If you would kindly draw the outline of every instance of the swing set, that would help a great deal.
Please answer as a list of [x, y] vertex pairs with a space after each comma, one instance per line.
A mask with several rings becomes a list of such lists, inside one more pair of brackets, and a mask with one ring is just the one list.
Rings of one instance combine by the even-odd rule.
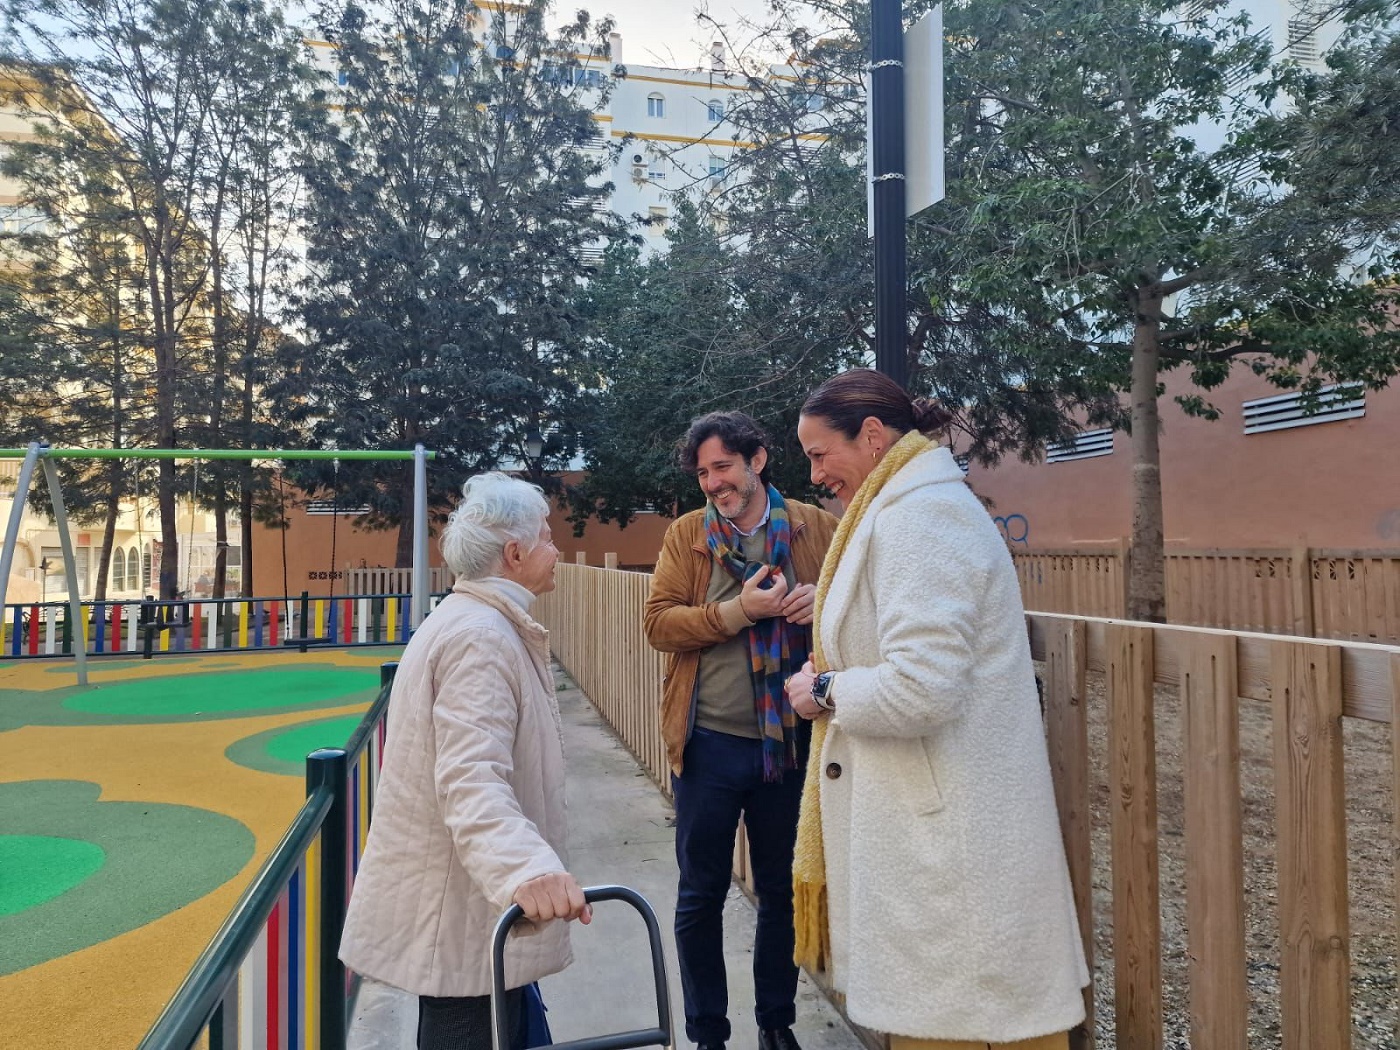
[[[72, 623], [81, 623], [83, 618], [76, 563], [61, 486], [54, 460], [61, 459], [118, 459], [195, 460], [196, 464], [195, 497], [197, 493], [198, 464], [200, 460], [277, 461], [311, 460], [334, 461], [337, 478], [340, 460], [373, 461], [412, 460], [414, 467], [414, 509], [411, 584], [410, 628], [417, 629], [428, 609], [428, 523], [426, 462], [437, 455], [418, 444], [413, 450], [249, 450], [218, 449], [97, 449], [53, 448], [41, 442], [33, 442], [25, 449], [0, 449], [0, 459], [22, 459], [10, 516], [0, 555], [0, 609], [3, 609], [25, 504], [36, 467], [42, 467], [52, 503], [63, 558]], [[79, 686], [87, 685], [86, 653], [81, 645], [74, 648]], [[333, 515], [337, 509], [338, 494], [333, 496]]]

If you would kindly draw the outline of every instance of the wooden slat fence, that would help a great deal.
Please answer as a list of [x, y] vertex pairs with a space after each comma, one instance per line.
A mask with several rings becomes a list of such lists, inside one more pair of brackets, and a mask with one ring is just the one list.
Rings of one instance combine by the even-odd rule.
[[[1400, 551], [1293, 549], [1203, 550], [1168, 548], [1166, 562], [1166, 611], [1168, 623], [1265, 633], [1400, 644]], [[1017, 552], [1013, 554], [1025, 604], [1034, 611], [1103, 617], [1121, 617], [1126, 607], [1126, 543], [1111, 547]]]
[[[395, 594], [407, 594], [412, 592], [412, 568], [347, 568], [344, 572], [345, 583], [343, 587], [348, 593], [370, 595]], [[454, 582], [453, 574], [445, 566], [431, 566], [428, 570], [428, 588], [430, 593], [440, 593], [450, 590]]]
[[[1057, 799], [1086, 950], [1094, 970], [1092, 809], [1097, 771], [1106, 768], [1111, 907], [1114, 1039], [1103, 1033], [1099, 1044], [1125, 1050], [1157, 1050], [1164, 1046], [1163, 952], [1158, 801], [1158, 751], [1158, 715], [1164, 687], [1179, 695], [1185, 914], [1190, 1038], [1192, 1050], [1246, 1050], [1249, 1007], [1241, 814], [1240, 703], [1268, 704], [1273, 724], [1274, 842], [1276, 848], [1280, 1041], [1283, 1050], [1351, 1050], [1347, 819], [1342, 779], [1345, 763], [1343, 721], [1400, 722], [1400, 647], [1038, 613], [1026, 617], [1035, 657], [1044, 662], [1046, 724]], [[558, 590], [537, 605], [558, 658], [660, 784], [667, 781], [657, 722], [662, 658], [646, 646], [640, 626], [648, 576], [561, 564]], [[1089, 677], [1103, 684], [1108, 756], [1096, 755], [1090, 744]], [[1373, 795], [1389, 791], [1400, 811], [1400, 734], [1392, 734], [1395, 759], [1388, 784], [1363, 785]], [[1095, 1046], [1093, 987], [1085, 992], [1090, 1022], [1073, 1037], [1076, 1048]]]

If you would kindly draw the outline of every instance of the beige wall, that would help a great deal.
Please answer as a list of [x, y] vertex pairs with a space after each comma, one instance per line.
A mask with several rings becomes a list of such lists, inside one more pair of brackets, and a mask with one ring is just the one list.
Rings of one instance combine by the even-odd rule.
[[[1170, 398], [1186, 389], [1184, 379], [1169, 375], [1162, 409], [1161, 454], [1166, 543], [1199, 548], [1293, 547], [1400, 548], [1400, 389], [1367, 392], [1365, 417], [1252, 435], [1243, 434], [1241, 401], [1283, 393], [1255, 375], [1239, 373], [1209, 398], [1223, 413], [1215, 423], [1186, 417]], [[1119, 433], [1110, 456], [1058, 464], [1026, 464], [1010, 459], [989, 470], [974, 465], [968, 477], [978, 494], [995, 502], [992, 511], [1017, 548], [1051, 548], [1117, 541], [1131, 531], [1131, 457], [1128, 435]]]

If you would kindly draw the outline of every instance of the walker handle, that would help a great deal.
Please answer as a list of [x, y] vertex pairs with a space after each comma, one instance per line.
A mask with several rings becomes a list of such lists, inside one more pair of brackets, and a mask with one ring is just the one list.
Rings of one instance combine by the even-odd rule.
[[[553, 1050], [629, 1050], [640, 1047], [657, 1046], [670, 1050], [674, 1045], [670, 1004], [661, 931], [654, 912], [643, 896], [631, 888], [614, 885], [587, 887], [583, 891], [587, 903], [617, 899], [629, 904], [640, 913], [647, 926], [655, 985], [658, 1021], [655, 1028], [589, 1037], [553, 1044]], [[493, 1050], [510, 1050], [509, 1022], [504, 1009], [505, 996], [504, 949], [510, 929], [525, 916], [519, 905], [512, 904], [497, 923], [493, 936], [490, 962], [492, 985], [490, 1000]]]

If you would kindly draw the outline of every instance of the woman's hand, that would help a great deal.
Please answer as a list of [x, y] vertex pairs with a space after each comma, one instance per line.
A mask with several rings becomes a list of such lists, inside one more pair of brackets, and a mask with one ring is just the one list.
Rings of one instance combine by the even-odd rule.
[[809, 659], [800, 671], [791, 676], [786, 682], [785, 689], [788, 700], [795, 713], [804, 719], [811, 720], [824, 713], [812, 698], [812, 689], [815, 678], [815, 666]]
[[513, 898], [515, 904], [520, 906], [527, 919], [538, 922], [560, 918], [570, 920], [577, 919], [586, 925], [591, 922], [592, 908], [585, 900], [582, 889], [572, 875], [566, 872], [558, 872], [536, 877], [522, 884], [516, 891]]
[[797, 625], [810, 625], [814, 620], [816, 587], [811, 584], [798, 584], [784, 599], [781, 610], [788, 622]]

